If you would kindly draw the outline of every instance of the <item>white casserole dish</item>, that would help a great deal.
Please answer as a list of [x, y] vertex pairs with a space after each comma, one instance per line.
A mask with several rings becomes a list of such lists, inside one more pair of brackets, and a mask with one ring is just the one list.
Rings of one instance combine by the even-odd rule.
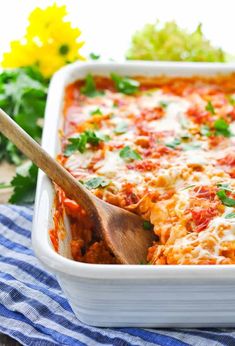
[[[154, 327], [184, 327], [235, 326], [235, 266], [218, 265], [182, 266], [106, 265], [96, 265], [77, 262], [65, 257], [69, 257], [69, 231], [62, 247], [63, 256], [55, 252], [49, 238], [48, 230], [52, 225], [52, 211], [54, 194], [51, 182], [44, 173], [40, 171], [38, 179], [32, 238], [35, 253], [49, 270], [55, 273], [62, 288], [75, 314], [81, 321], [90, 325], [110, 327], [131, 326]], [[128, 62], [124, 63], [74, 63], [62, 69], [56, 73], [51, 81], [47, 103], [42, 145], [53, 157], [59, 152], [58, 129], [61, 125], [64, 89], [66, 85], [91, 73], [98, 75], [108, 75], [113, 71], [121, 75], [146, 75], [155, 76], [160, 74], [182, 76], [223, 74], [235, 72], [235, 65], [231, 64], [203, 63], [157, 63]]]

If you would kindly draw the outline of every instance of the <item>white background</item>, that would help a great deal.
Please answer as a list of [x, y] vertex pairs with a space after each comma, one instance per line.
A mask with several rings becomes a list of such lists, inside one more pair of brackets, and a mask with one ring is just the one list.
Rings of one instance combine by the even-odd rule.
[[154, 22], [157, 18], [162, 21], [175, 20], [182, 26], [189, 29], [194, 29], [200, 21], [203, 25], [203, 30], [208, 38], [215, 44], [221, 47], [231, 53], [235, 54], [235, 0], [122, 0], [66, 0], [62, 1], [36, 0], [0, 0], [0, 54], [7, 50], [10, 40], [16, 39], [21, 37], [27, 24], [27, 17], [30, 11], [37, 6], [42, 7], [53, 3], [66, 4], [69, 14], [69, 18], [75, 26], [79, 26], [83, 34], [82, 38], [87, 42], [83, 50], [84, 54], [91, 52], [100, 53], [103, 58], [107, 58], [122, 59], [128, 47], [131, 35], [136, 29], [140, 28], [147, 22]]

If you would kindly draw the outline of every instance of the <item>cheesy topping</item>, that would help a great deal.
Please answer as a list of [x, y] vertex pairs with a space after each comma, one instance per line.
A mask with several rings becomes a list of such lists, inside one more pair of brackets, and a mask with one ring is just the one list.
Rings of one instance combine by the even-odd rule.
[[80, 81], [68, 86], [65, 99], [65, 121], [62, 139], [63, 153], [63, 164], [76, 178], [87, 186], [94, 194], [108, 202], [137, 213], [153, 225], [153, 230], [159, 239], [149, 250], [148, 261], [153, 264], [235, 264], [235, 118], [235, 90], [234, 75], [210, 78], [197, 77], [193, 78], [137, 78], [141, 86], [132, 93], [120, 92], [110, 79], [102, 77], [94, 77], [98, 92], [89, 95], [84, 89], [84, 81]]

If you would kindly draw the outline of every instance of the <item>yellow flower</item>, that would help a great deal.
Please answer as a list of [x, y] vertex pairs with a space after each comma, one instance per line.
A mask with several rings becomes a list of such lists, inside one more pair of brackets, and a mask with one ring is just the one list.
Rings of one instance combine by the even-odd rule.
[[28, 16], [29, 24], [26, 30], [26, 34], [22, 40], [11, 42], [11, 51], [4, 54], [2, 64], [3, 67], [18, 67], [32, 65], [36, 64], [39, 68], [45, 77], [49, 77], [57, 70], [64, 65], [79, 59], [80, 60], [86, 60], [80, 55], [79, 51], [84, 43], [77, 41], [81, 34], [80, 29], [72, 27], [70, 22], [66, 21], [65, 17], [67, 14], [66, 7], [54, 4], [45, 9], [37, 8]]

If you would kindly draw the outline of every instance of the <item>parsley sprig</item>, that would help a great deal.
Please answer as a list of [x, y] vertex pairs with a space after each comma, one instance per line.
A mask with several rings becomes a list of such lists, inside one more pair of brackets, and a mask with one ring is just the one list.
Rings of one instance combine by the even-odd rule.
[[213, 115], [215, 115], [215, 113], [216, 115], [215, 110], [213, 106], [211, 101], [208, 101], [207, 105], [206, 105], [205, 109]]
[[142, 159], [141, 155], [135, 150], [133, 150], [130, 146], [126, 146], [120, 151], [119, 156], [124, 159], [124, 160], [130, 162], [128, 161], [140, 160]]
[[96, 146], [101, 142], [107, 141], [111, 138], [109, 136], [96, 132], [88, 130], [82, 133], [77, 137], [72, 137], [67, 140], [71, 143], [66, 146], [64, 153], [65, 156], [69, 156], [73, 154], [76, 151], [80, 151], [78, 152], [84, 153], [86, 149], [86, 146], [88, 143], [94, 146]]
[[211, 128], [207, 125], [202, 126], [201, 130], [201, 134], [204, 136], [210, 137], [213, 136], [218, 136], [231, 137], [233, 134], [230, 128], [230, 125], [222, 118], [216, 120]]
[[94, 97], [99, 96], [104, 94], [104, 91], [98, 90], [96, 89], [96, 85], [93, 76], [90, 74], [89, 73], [86, 77], [85, 81], [85, 85], [80, 89], [81, 93], [89, 97]]
[[221, 189], [216, 192], [218, 193], [216, 193], [223, 205], [230, 207], [234, 207], [235, 205], [235, 199], [229, 198], [227, 195], [226, 190], [222, 189]]
[[113, 73], [111, 73], [111, 77], [114, 82], [116, 89], [120, 92], [129, 95], [136, 93], [139, 89], [139, 87], [140, 83], [137, 81], [136, 80], [125, 77], [122, 77], [117, 74]]
[[100, 177], [95, 177], [85, 182], [84, 183], [85, 186], [89, 189], [95, 189], [99, 187], [107, 187], [105, 186], [109, 185], [109, 181], [107, 181], [104, 179]]

